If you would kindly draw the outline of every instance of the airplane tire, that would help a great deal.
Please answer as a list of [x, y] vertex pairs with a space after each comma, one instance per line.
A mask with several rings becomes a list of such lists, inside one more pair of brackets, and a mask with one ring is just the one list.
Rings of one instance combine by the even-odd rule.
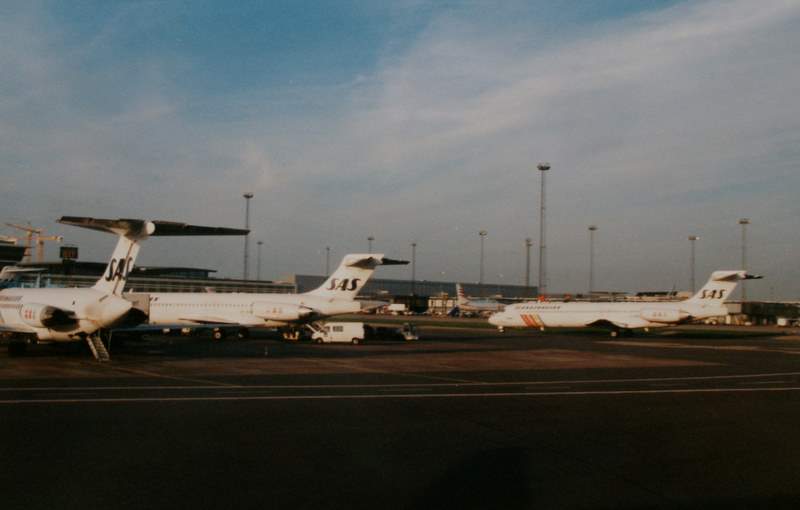
[[224, 336], [222, 331], [220, 330], [216, 329], [212, 331], [212, 338], [216, 341], [222, 340], [223, 336]]
[[611, 331], [610, 334], [610, 335], [612, 338], [616, 338], [618, 336], [619, 332], [615, 331]]
[[351, 338], [353, 339], [351, 341], [353, 345], [358, 345], [360, 342], [361, 341], [357, 338]]

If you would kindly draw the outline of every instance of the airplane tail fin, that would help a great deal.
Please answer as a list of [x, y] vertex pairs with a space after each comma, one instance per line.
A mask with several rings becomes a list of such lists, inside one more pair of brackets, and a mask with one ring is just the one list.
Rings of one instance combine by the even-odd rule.
[[246, 235], [249, 230], [199, 226], [167, 221], [152, 221], [137, 219], [102, 219], [87, 217], [65, 216], [56, 221], [60, 223], [118, 235], [119, 239], [104, 273], [92, 288], [104, 293], [118, 296], [122, 294], [128, 276], [133, 268], [140, 249], [139, 242], [151, 236], [184, 236], [207, 235]]
[[727, 300], [738, 284], [740, 280], [757, 279], [763, 278], [762, 276], [749, 274], [743, 270], [722, 270], [720, 271], [714, 271], [704, 286], [693, 296], [686, 301], [697, 303], [721, 303]]
[[456, 283], [457, 304], [462, 305], [466, 303], [467, 302], [467, 298], [464, 290], [462, 285], [460, 283]]
[[377, 266], [382, 265], [406, 265], [408, 261], [388, 259], [382, 254], [349, 254], [344, 256], [338, 268], [327, 279], [322, 286], [306, 293], [306, 295], [340, 299], [353, 299], [368, 281]]

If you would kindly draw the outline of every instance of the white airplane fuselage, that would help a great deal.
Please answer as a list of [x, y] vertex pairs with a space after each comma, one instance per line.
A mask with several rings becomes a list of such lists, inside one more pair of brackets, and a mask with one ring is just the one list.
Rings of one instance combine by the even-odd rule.
[[530, 302], [507, 306], [504, 311], [490, 317], [489, 322], [495, 326], [516, 328], [585, 327], [605, 321], [625, 329], [666, 327], [687, 321], [727, 315], [726, 306], [719, 304], [690, 304], [683, 302], [651, 303], [631, 302]]
[[318, 288], [301, 294], [201, 293], [150, 293], [149, 312], [149, 325], [200, 325], [251, 327], [286, 327], [290, 329], [331, 316], [358, 312], [362, 310], [362, 303], [354, 298], [369, 279], [377, 266], [404, 264], [408, 262], [388, 259], [382, 254], [346, 254], [338, 267]]
[[90, 288], [10, 288], [0, 291], [0, 323], [36, 336], [39, 341], [76, 341], [84, 335], [95, 333], [99, 329], [111, 327], [132, 308], [132, 304], [125, 299]]
[[691, 298], [677, 302], [530, 302], [516, 304], [506, 307], [504, 311], [492, 315], [489, 319], [490, 323], [501, 328], [509, 327], [515, 328], [584, 327], [607, 327], [616, 330], [626, 330], [665, 327], [729, 314], [723, 302], [731, 295], [739, 281], [759, 277], [747, 274], [744, 270], [723, 270], [713, 272], [704, 287]]
[[309, 322], [331, 316], [362, 311], [360, 302], [349, 299], [340, 299], [302, 294], [289, 294], [213, 293], [150, 293], [149, 323], [153, 325], [192, 324], [196, 325], [201, 323], [238, 324], [249, 327], [278, 327], [290, 324]]

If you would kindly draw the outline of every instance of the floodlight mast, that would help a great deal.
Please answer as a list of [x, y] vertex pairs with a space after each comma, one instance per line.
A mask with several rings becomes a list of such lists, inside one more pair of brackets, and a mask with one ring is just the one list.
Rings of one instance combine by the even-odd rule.
[[[738, 222], [741, 227], [741, 269], [747, 271], [747, 245], [746, 228], [750, 223], [750, 218], [741, 218]], [[746, 280], [741, 281], [741, 298], [744, 303], [747, 299]]]
[[[249, 260], [249, 234], [246, 234], [244, 240], [243, 280], [248, 280]], [[250, 201], [255, 195], [251, 192], [246, 192], [242, 195], [245, 200], [245, 229], [249, 231], [250, 211]]]
[[539, 259], [538, 292], [539, 296], [546, 296], [547, 290], [546, 263], [546, 249], [545, 234], [546, 236], [545, 219], [546, 206], [545, 199], [545, 173], [551, 169], [551, 165], [545, 161], [537, 165], [537, 168], [540, 172], [541, 178], [540, 201], [540, 220]]

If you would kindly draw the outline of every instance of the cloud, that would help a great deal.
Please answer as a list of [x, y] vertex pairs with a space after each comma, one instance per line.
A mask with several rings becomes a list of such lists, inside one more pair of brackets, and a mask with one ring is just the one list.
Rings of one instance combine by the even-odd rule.
[[[752, 267], [781, 276], [773, 281], [779, 295], [799, 297], [797, 206], [800, 67], [796, 29], [800, 10], [794, 2], [713, 1], [680, 4], [660, 10], [555, 27], [545, 18], [517, 15], [516, 7], [498, 16], [474, 7], [438, 9], [424, 3], [405, 4], [395, 12], [395, 28], [414, 18], [422, 30], [389, 30], [383, 54], [374, 65], [357, 70], [350, 82], [306, 83], [298, 75], [290, 89], [253, 86], [218, 91], [191, 85], [190, 75], [204, 63], [202, 56], [171, 51], [134, 52], [122, 43], [169, 27], [170, 18], [124, 10], [112, 16], [93, 38], [79, 39], [42, 9], [30, 8], [0, 22], [0, 64], [18, 71], [0, 77], [0, 174], [4, 175], [0, 216], [42, 223], [62, 214], [150, 215], [197, 222], [239, 225], [242, 221], [242, 191], [253, 190], [254, 236], [264, 239], [265, 266], [272, 275], [318, 271], [323, 246], [333, 246], [335, 254], [365, 249], [367, 234], [376, 236], [376, 248], [407, 256], [411, 240], [418, 241], [418, 275], [477, 280], [478, 230], [488, 229], [486, 279], [522, 282], [524, 237], [537, 237], [539, 160], [554, 164], [548, 176], [548, 270], [553, 291], [578, 291], [585, 288], [589, 223], [599, 224], [596, 286], [615, 290], [687, 286], [688, 234], [699, 234], [698, 273], [738, 263], [738, 217], [752, 217]], [[240, 247], [221, 242], [212, 249], [175, 250], [161, 244], [143, 251], [143, 262], [220, 267], [222, 274], [240, 274]], [[106, 248], [89, 251], [93, 258], [104, 258]]]

